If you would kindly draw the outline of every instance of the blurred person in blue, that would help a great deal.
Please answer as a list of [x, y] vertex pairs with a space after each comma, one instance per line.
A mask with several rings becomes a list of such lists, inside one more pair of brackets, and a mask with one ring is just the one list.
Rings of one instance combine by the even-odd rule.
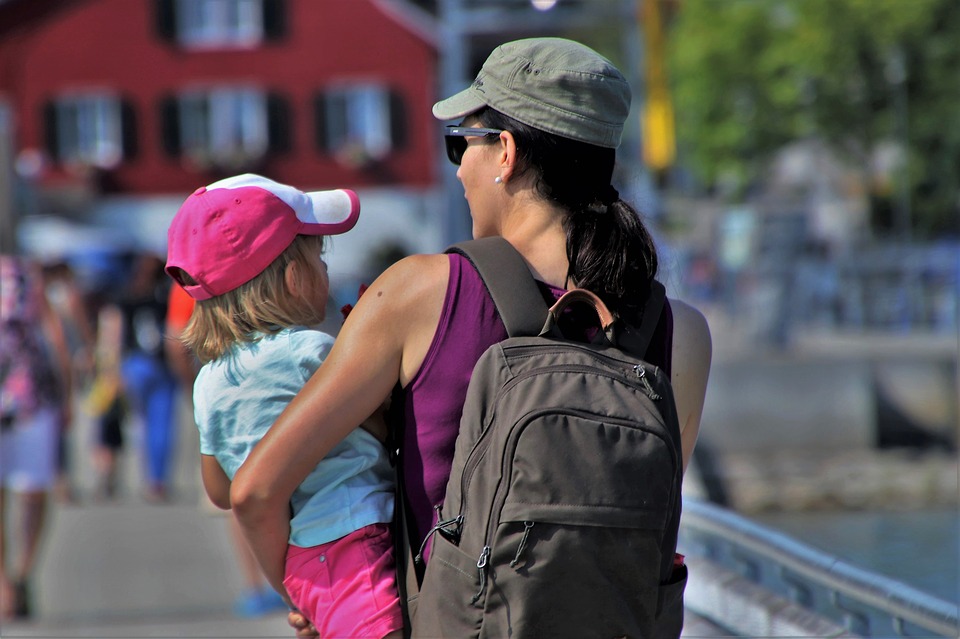
[[[39, 266], [25, 258], [3, 255], [0, 259], [0, 575], [0, 619], [25, 618], [32, 614], [30, 587], [45, 524], [49, 494], [55, 483], [57, 471], [57, 451], [60, 434], [70, 420], [71, 363], [63, 326], [44, 295], [43, 281]], [[8, 561], [7, 555], [11, 545], [19, 551], [16, 559]], [[7, 512], [19, 514], [13, 526], [8, 523]], [[12, 495], [18, 496], [17, 503], [12, 503]]]
[[177, 379], [165, 357], [164, 336], [170, 281], [164, 273], [162, 258], [149, 253], [135, 255], [129, 282], [115, 303], [120, 312], [122, 329], [120, 369], [124, 393], [130, 409], [143, 426], [143, 441], [147, 500], [157, 502], [167, 501], [170, 496], [171, 475], [176, 442], [176, 407]]

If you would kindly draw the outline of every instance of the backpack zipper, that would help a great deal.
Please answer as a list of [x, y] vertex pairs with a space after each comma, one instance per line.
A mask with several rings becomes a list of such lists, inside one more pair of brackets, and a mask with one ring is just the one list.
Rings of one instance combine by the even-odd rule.
[[641, 383], [648, 397], [654, 401], [658, 401], [662, 399], [660, 395], [656, 393], [646, 376], [646, 371], [642, 364], [637, 364], [632, 368], [637, 378]]
[[[423, 564], [423, 555], [426, 545], [435, 533], [440, 532], [443, 536], [457, 545], [459, 541], [459, 530], [463, 520], [463, 516], [459, 515], [454, 518], [439, 522], [426, 534], [414, 559], [415, 563], [419, 564]], [[452, 532], [445, 529], [454, 524], [458, 527]]]
[[519, 562], [523, 551], [526, 547], [528, 538], [530, 531], [535, 524], [535, 522], [527, 520], [523, 522], [524, 528], [524, 532], [518, 547], [515, 557], [510, 563], [510, 567], [515, 567]]
[[486, 587], [486, 569], [491, 550], [490, 546], [484, 546], [477, 563], [479, 582], [479, 590], [473, 597], [470, 604], [474, 604], [482, 597]]

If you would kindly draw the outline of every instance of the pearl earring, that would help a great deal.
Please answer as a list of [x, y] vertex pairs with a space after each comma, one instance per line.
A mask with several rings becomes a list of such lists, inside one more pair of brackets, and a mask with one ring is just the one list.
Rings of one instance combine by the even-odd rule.
[[500, 184], [502, 183], [502, 177], [500, 176], [496, 176], [493, 183]]

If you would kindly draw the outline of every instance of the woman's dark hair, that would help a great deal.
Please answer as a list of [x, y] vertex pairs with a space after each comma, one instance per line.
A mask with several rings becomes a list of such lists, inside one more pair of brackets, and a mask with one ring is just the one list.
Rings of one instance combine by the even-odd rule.
[[656, 274], [658, 261], [654, 242], [636, 210], [621, 198], [611, 183], [615, 162], [615, 150], [568, 139], [527, 126], [490, 108], [484, 108], [476, 114], [483, 126], [511, 131], [517, 143], [518, 171], [522, 174], [532, 170], [535, 174], [535, 189], [540, 196], [566, 210], [568, 214], [563, 223], [566, 234], [566, 249], [569, 266], [567, 280], [576, 286], [588, 289], [598, 294], [611, 311], [631, 323], [637, 322], [650, 290], [650, 283]]

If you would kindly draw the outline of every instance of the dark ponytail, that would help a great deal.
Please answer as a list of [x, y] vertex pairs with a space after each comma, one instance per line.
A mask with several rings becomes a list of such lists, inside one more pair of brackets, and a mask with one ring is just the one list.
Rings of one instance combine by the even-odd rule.
[[611, 182], [615, 161], [615, 150], [591, 145], [550, 134], [527, 126], [487, 107], [477, 114], [483, 126], [511, 131], [517, 141], [518, 171], [522, 174], [532, 170], [536, 174], [535, 187], [540, 196], [566, 210], [568, 214], [563, 223], [566, 234], [566, 251], [569, 264], [568, 283], [596, 292], [612, 312], [632, 323], [637, 322], [650, 290], [650, 283], [657, 272], [658, 262], [654, 242], [636, 210], [621, 198]]

